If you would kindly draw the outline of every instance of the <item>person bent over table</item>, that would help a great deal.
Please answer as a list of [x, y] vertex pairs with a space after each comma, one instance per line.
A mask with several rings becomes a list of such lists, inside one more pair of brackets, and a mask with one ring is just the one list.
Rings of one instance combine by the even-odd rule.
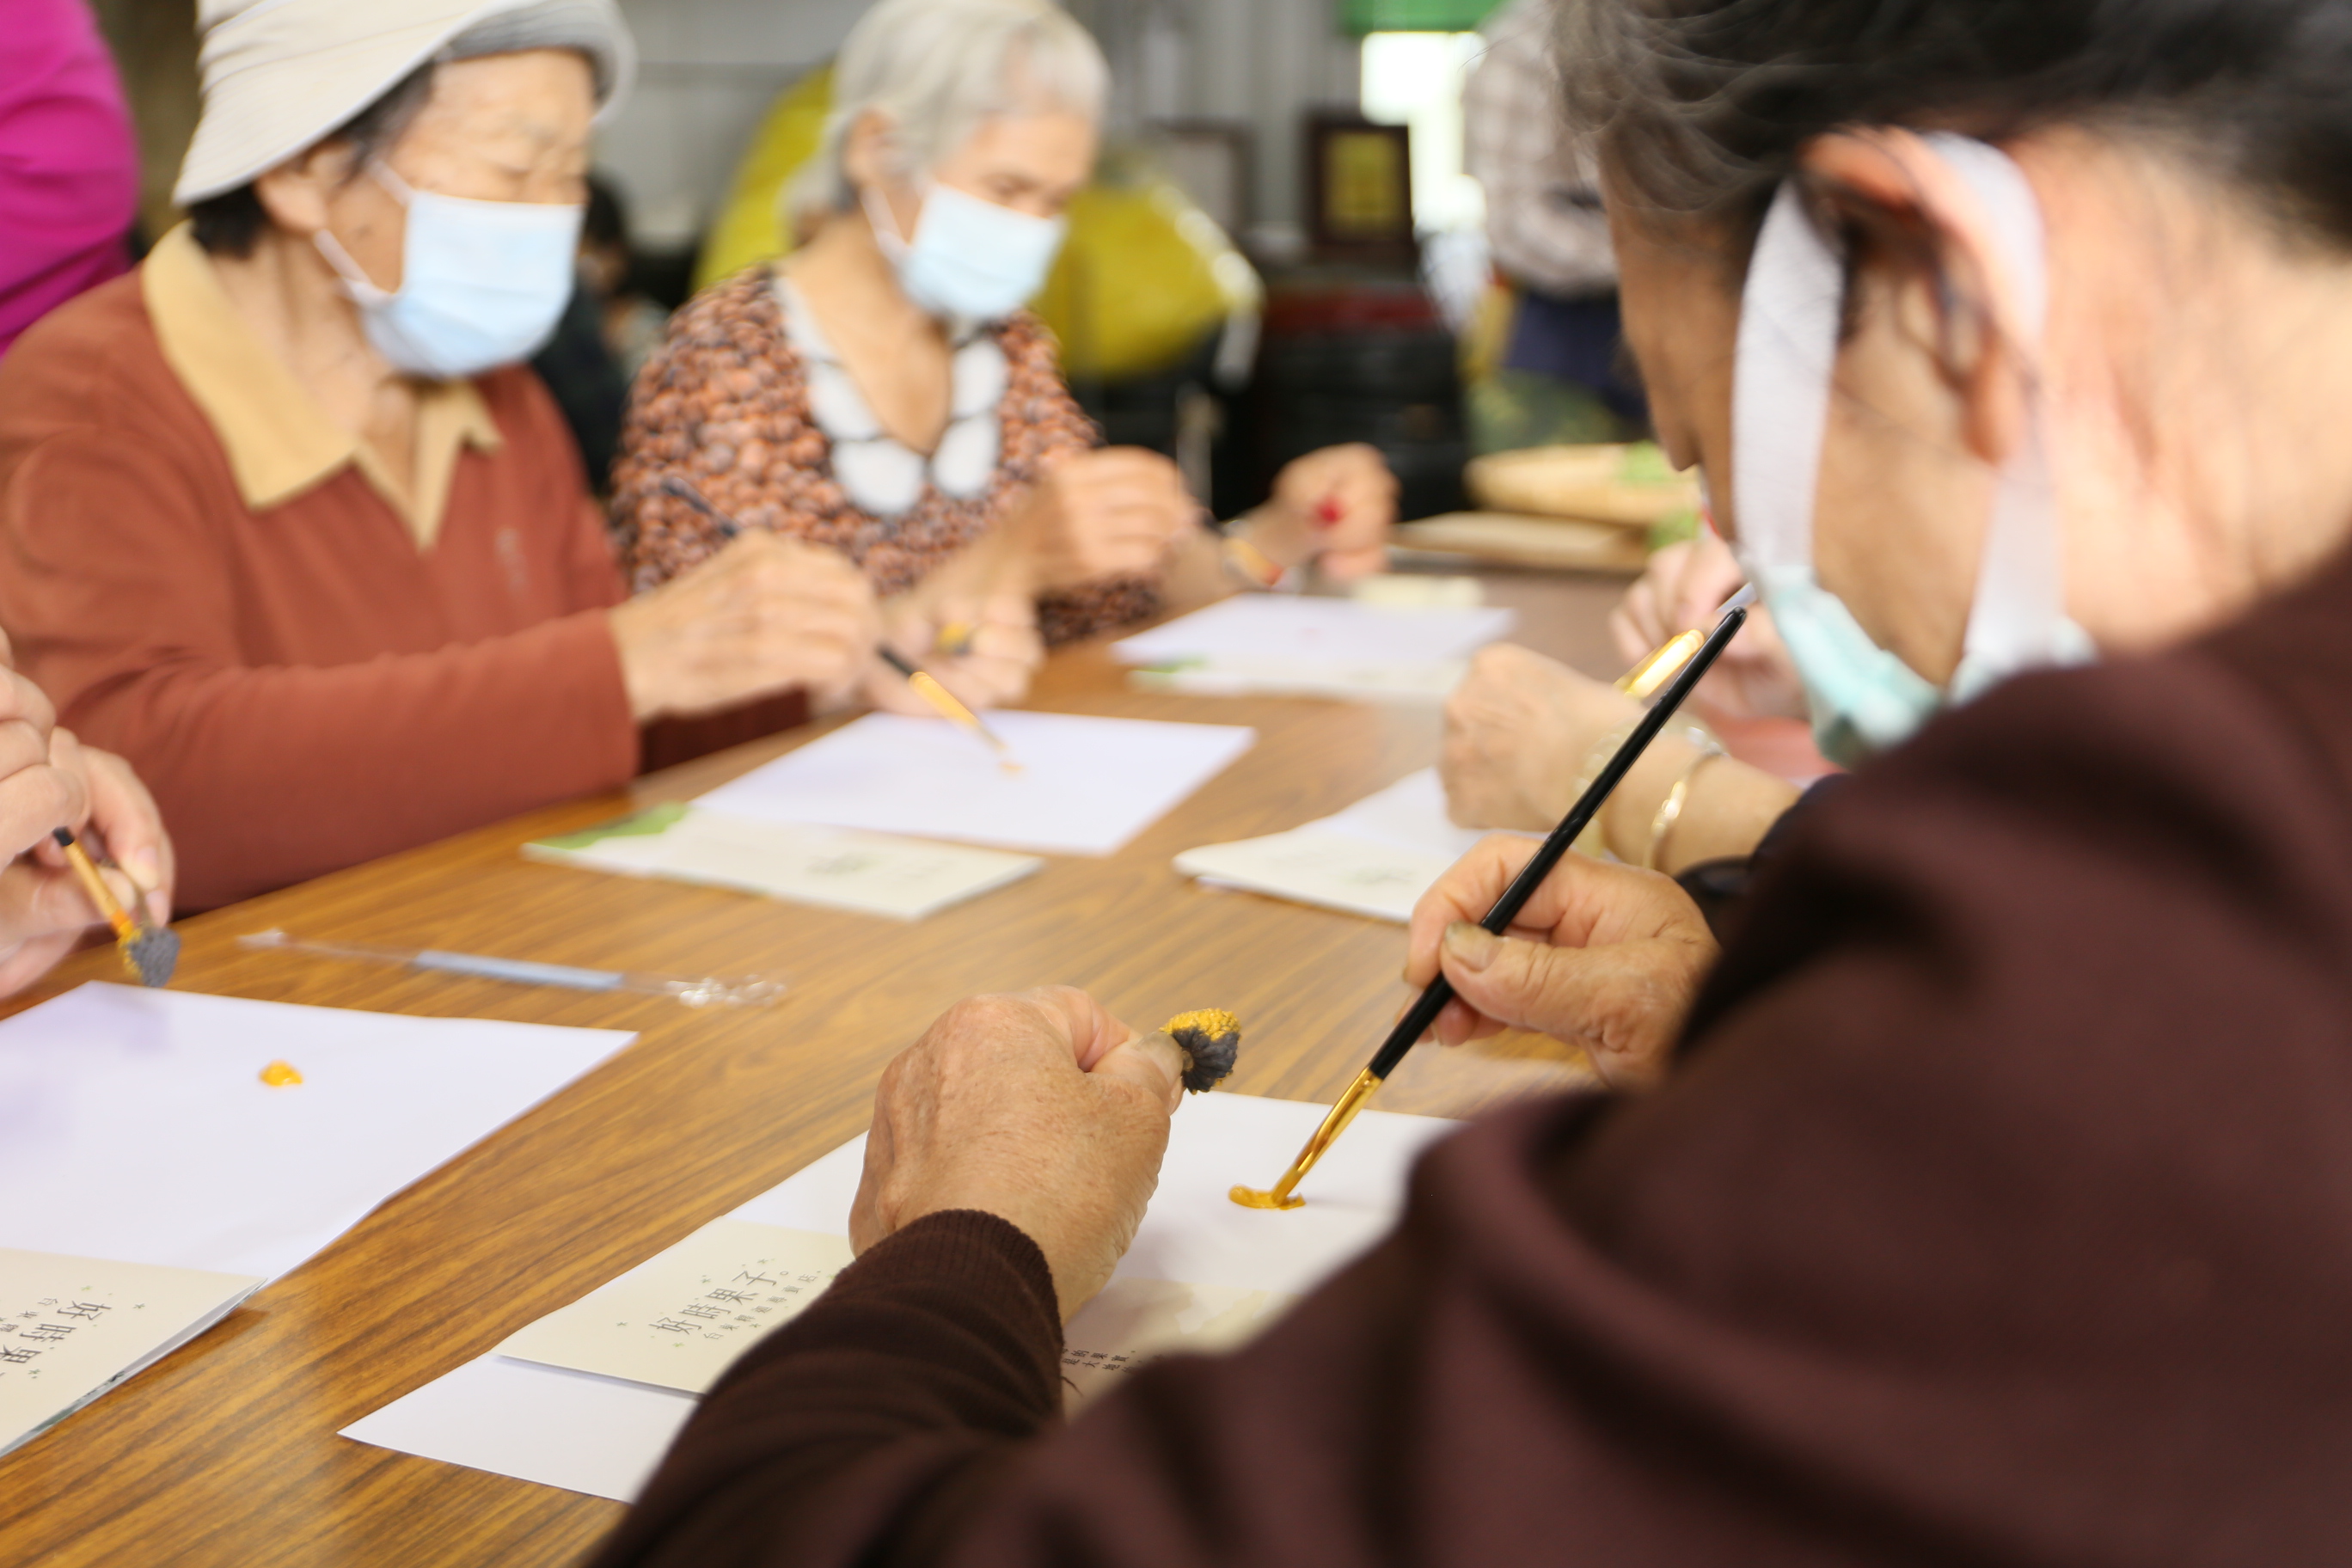
[[126, 755], [151, 783], [182, 843], [184, 906], [213, 907], [628, 779], [641, 764], [641, 723], [773, 699], [771, 729], [802, 710], [799, 695], [854, 686], [880, 626], [865, 579], [838, 556], [769, 537], [745, 541], [657, 594], [630, 603], [555, 405], [522, 361], [551, 328], [569, 291], [593, 114], [626, 75], [631, 44], [610, 0], [419, 0], [362, 6], [343, 0], [206, 0], [202, 16], [205, 104], [177, 194], [193, 213], [137, 270], [58, 310], [21, 340], [0, 368], [0, 610], [26, 668], [81, 733]]
[[[866, 14], [843, 47], [826, 141], [793, 195], [813, 237], [782, 264], [757, 266], [706, 291], [679, 312], [635, 387], [614, 477], [614, 521], [633, 586], [652, 589], [724, 547], [729, 531], [676, 491], [680, 480], [741, 526], [837, 547], [859, 561], [883, 595], [893, 642], [977, 707], [1012, 701], [1024, 694], [1045, 646], [1169, 611], [1196, 608], [1259, 576], [1318, 561], [1339, 580], [1380, 570], [1399, 488], [1376, 448], [1356, 444], [1307, 454], [1284, 469], [1267, 503], [1232, 526], [1229, 561], [1170, 460], [1148, 449], [1097, 449], [1098, 433], [1063, 384], [1049, 332], [1024, 306], [1044, 284], [1062, 240], [1064, 211], [1094, 164], [1108, 72], [1092, 36], [1051, 0], [884, 0]], [[877, 704], [924, 710], [886, 669], [866, 693]]]
[[[2314, 148], [2352, 146], [2352, 9], [2340, 1], [1576, 0], [1559, 55], [1602, 145], [1630, 332], [1668, 452], [1706, 468], [1728, 537], [1750, 557], [1809, 690], [1841, 704], [1874, 753], [1801, 817], [1719, 952], [1692, 901], [1662, 875], [1569, 856], [1504, 937], [1469, 924], [1529, 858], [1528, 840], [1488, 839], [1416, 910], [1408, 981], [1453, 980], [1446, 1040], [1527, 1022], [1664, 1072], [1652, 1090], [1531, 1102], [1463, 1131], [1422, 1159], [1397, 1230], [1237, 1353], [1149, 1364], [1061, 1426], [1058, 1331], [1135, 1237], [1167, 1141], [1176, 1066], [1076, 992], [989, 999], [957, 1007], [883, 1075], [852, 1232], [862, 1255], [808, 1310], [750, 1349], [698, 1408], [599, 1567], [1572, 1564], [1628, 1568], [2091, 1568], [2352, 1563], [2352, 459], [2331, 434], [2352, 387], [2352, 189]], [[1735, 363], [1741, 432], [1823, 410], [1800, 445], [1734, 443]]]

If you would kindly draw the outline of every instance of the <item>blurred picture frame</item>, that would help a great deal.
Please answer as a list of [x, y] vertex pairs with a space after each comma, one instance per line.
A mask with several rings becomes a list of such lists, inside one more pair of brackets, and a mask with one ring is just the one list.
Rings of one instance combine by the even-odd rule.
[[1306, 138], [1309, 237], [1316, 250], [1331, 256], [1375, 258], [1410, 257], [1415, 249], [1410, 127], [1375, 123], [1358, 115], [1317, 110], [1308, 116]]

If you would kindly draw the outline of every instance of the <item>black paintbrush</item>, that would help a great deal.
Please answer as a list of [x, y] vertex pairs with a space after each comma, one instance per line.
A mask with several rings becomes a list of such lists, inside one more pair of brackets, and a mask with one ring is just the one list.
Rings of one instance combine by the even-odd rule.
[[[1554, 869], [1744, 625], [1748, 613], [1744, 604], [1734, 604], [1712, 633], [1479, 923], [1496, 936], [1506, 932], [1531, 896]], [[1234, 1186], [1230, 1197], [1244, 1207], [1297, 1208], [1305, 1201], [1294, 1195], [1296, 1188], [1412, 1047], [1425, 1036], [1456, 992], [1441, 973], [1399, 1022], [1382, 1046], [1321, 1123], [1277, 1185], [1269, 1192]]]

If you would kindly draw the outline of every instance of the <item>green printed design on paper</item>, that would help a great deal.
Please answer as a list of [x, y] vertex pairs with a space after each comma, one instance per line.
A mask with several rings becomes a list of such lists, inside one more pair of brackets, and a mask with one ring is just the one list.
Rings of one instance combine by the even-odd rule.
[[557, 851], [583, 851], [612, 838], [656, 837], [669, 830], [685, 818], [691, 807], [686, 802], [667, 803], [636, 814], [571, 834], [537, 841], [540, 847]]

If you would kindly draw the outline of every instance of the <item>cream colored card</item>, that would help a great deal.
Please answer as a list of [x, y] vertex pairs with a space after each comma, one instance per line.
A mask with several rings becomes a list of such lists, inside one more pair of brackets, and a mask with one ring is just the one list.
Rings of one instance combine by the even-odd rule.
[[1298, 1298], [1280, 1292], [1117, 1277], [1075, 1317], [1066, 1329], [1062, 1363], [1066, 1409], [1071, 1411], [1116, 1387], [1124, 1376], [1161, 1355], [1188, 1352], [1208, 1353], [1233, 1349], [1247, 1342], [1287, 1310]]
[[[497, 1349], [505, 1357], [700, 1394], [759, 1338], [798, 1315], [853, 1259], [847, 1238], [722, 1217], [583, 1298], [517, 1332]], [[1244, 1342], [1296, 1300], [1292, 1295], [1259, 1289], [1117, 1278], [1067, 1326], [1063, 1370], [1073, 1408], [1156, 1356], [1179, 1352], [1215, 1352]]]
[[705, 1392], [751, 1343], [803, 1310], [854, 1258], [847, 1238], [722, 1217], [573, 1303], [521, 1330], [499, 1346], [499, 1353], [517, 1359], [698, 1394]]
[[263, 1283], [256, 1278], [0, 1248], [0, 1453], [13, 1448], [207, 1329], [233, 1310]]
[[1415, 903], [1454, 861], [1449, 858], [1310, 827], [1278, 835], [1190, 850], [1175, 858], [1174, 868], [1181, 873], [1223, 886], [1400, 923], [1409, 922]]
[[816, 826], [756, 821], [674, 803], [573, 835], [525, 845], [526, 857], [598, 870], [726, 887], [811, 905], [909, 920], [919, 919], [1024, 878], [1043, 866], [1037, 858]]
[[1407, 922], [1419, 898], [1485, 834], [1454, 826], [1448, 819], [1444, 790], [1433, 768], [1411, 775], [1339, 813], [1283, 834], [1188, 850], [1174, 859], [1178, 871], [1223, 885], [1401, 923]]

